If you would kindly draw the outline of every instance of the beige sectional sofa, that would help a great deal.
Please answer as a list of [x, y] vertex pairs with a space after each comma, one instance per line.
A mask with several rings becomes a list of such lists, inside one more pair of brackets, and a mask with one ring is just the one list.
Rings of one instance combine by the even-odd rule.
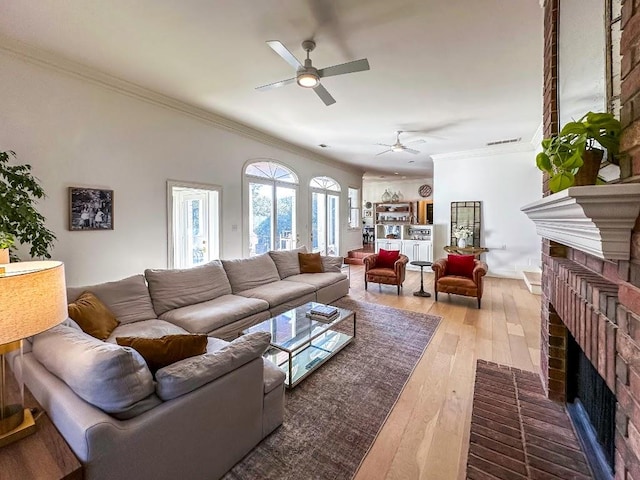
[[[349, 286], [347, 277], [341, 273], [342, 257], [323, 257], [324, 273], [301, 274], [297, 259], [298, 251], [275, 252], [247, 259], [216, 261], [193, 269], [175, 270], [153, 270], [118, 281], [67, 289], [69, 303], [86, 291], [91, 291], [112, 311], [120, 324], [104, 342], [86, 334], [71, 320], [35, 337], [26, 347], [23, 357], [14, 357], [13, 367], [48, 413], [54, 423], [83, 464], [85, 479], [214, 479], [220, 477], [260, 441], [283, 422], [285, 374], [262, 356], [269, 343], [269, 335], [264, 333], [238, 336], [242, 330], [288, 309], [310, 301], [330, 303], [347, 294]], [[143, 359], [135, 350], [117, 345], [115, 338], [125, 336], [157, 337], [188, 332], [209, 334], [207, 353], [180, 361], [158, 370], [153, 378]]]

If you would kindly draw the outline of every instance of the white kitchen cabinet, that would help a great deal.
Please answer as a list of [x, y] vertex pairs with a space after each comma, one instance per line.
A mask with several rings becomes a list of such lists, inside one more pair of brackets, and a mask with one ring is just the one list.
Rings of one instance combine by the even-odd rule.
[[402, 241], [398, 239], [380, 239], [376, 241], [376, 248], [375, 252], [378, 253], [381, 248], [387, 250], [397, 250], [402, 252]]
[[[403, 240], [402, 244], [402, 253], [409, 258], [409, 262], [414, 261], [422, 261], [433, 262], [433, 253], [432, 242], [427, 241], [409, 240]], [[407, 268], [416, 270], [420, 270], [420, 267], [408, 264]]]

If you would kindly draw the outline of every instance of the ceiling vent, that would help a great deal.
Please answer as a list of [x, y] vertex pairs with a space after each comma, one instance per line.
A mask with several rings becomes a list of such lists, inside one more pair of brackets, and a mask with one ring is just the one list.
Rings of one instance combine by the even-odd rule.
[[499, 145], [503, 144], [516, 143], [521, 141], [521, 137], [517, 137], [519, 138], [508, 139], [497, 141], [489, 142], [485, 145], [490, 146]]
[[318, 146], [322, 148], [328, 148], [328, 145], [323, 143], [318, 145]]

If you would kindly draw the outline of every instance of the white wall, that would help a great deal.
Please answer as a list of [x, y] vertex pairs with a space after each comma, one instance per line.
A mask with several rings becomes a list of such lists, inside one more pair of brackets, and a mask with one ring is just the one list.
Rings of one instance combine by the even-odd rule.
[[438, 188], [434, 190], [434, 221], [435, 227], [434, 258], [440, 258], [446, 255], [442, 248], [450, 243], [450, 204], [455, 201], [481, 201], [482, 228], [481, 244], [491, 250], [482, 257], [488, 263], [490, 275], [521, 278], [521, 271], [534, 270], [540, 266], [541, 241], [535, 230], [534, 224], [519, 210], [523, 206], [541, 198], [542, 175], [535, 165], [535, 154], [532, 147], [530, 151], [509, 151], [511, 147], [449, 155], [434, 156], [434, 181]]
[[373, 203], [380, 202], [385, 189], [391, 193], [398, 192], [402, 194], [403, 200], [408, 201], [413, 201], [423, 199], [418, 193], [419, 187], [425, 183], [433, 186], [433, 178], [415, 179], [417, 178], [405, 179], [391, 177], [387, 179], [370, 179], [366, 178], [363, 182], [363, 202], [369, 201]]
[[[19, 163], [31, 163], [34, 175], [40, 179], [48, 198], [40, 203], [39, 210], [47, 219], [47, 226], [58, 235], [53, 257], [65, 262], [68, 285], [79, 285], [116, 279], [141, 272], [146, 268], [167, 268], [167, 226], [166, 183], [168, 179], [222, 185], [223, 233], [221, 247], [222, 258], [240, 257], [245, 236], [243, 232], [241, 187], [243, 165], [252, 158], [271, 158], [292, 168], [300, 178], [299, 200], [302, 222], [298, 225], [301, 243], [309, 245], [309, 180], [315, 175], [328, 175], [339, 181], [343, 190], [341, 253], [362, 245], [361, 230], [347, 230], [347, 186], [361, 187], [361, 172], [332, 162], [318, 161], [216, 126], [212, 123], [84, 79], [27, 61], [0, 51], [0, 90], [3, 94], [0, 112], [0, 151], [15, 150]], [[114, 231], [70, 231], [68, 227], [68, 191], [70, 186], [114, 189]]]

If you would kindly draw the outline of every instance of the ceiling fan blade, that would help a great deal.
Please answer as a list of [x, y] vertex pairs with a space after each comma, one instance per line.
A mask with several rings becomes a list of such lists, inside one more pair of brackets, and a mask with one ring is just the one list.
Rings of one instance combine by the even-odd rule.
[[376, 145], [389, 147], [393, 147], [393, 145], [379, 143], [375, 143], [377, 144], [373, 144]]
[[336, 103], [336, 101], [331, 95], [325, 88], [325, 87], [320, 84], [317, 84], [319, 85], [312, 89], [314, 90], [314, 91], [320, 98], [325, 104], [327, 106], [329, 106], [335, 103]]
[[293, 83], [295, 83], [296, 79], [295, 77], [289, 79], [283, 80], [269, 84], [257, 87], [256, 86], [256, 90], [267, 90], [276, 88], [284, 86]]
[[419, 151], [414, 149], [408, 148], [405, 147], [402, 151], [410, 153], [416, 155], [422, 153]]
[[423, 139], [418, 139], [416, 140], [411, 141], [407, 142], [404, 142], [405, 145], [414, 144], [422, 144], [427, 142]]
[[301, 69], [303, 66], [297, 58], [279, 41], [275, 40], [271, 40], [266, 42], [272, 49], [296, 70]]
[[391, 149], [387, 149], [389, 150], [386, 150], [375, 155], [378, 156], [392, 151]]
[[322, 78], [356, 72], [369, 70], [370, 68], [367, 58], [328, 67], [318, 70], [318, 75]]

